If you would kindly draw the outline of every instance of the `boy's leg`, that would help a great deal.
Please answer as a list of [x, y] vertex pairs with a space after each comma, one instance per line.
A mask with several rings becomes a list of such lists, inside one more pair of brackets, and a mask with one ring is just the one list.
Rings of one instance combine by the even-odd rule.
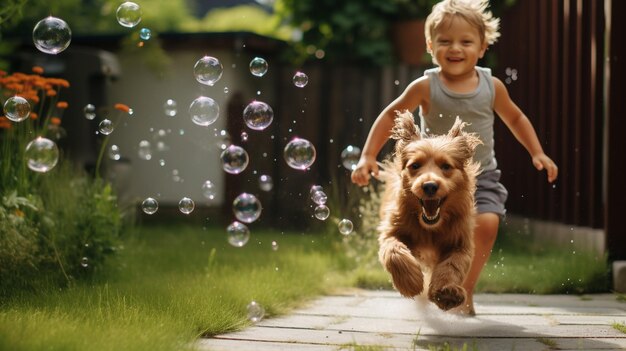
[[498, 229], [500, 218], [497, 213], [479, 213], [476, 218], [476, 227], [474, 231], [474, 240], [475, 248], [474, 257], [468, 274], [462, 286], [466, 289], [467, 295], [466, 303], [455, 309], [460, 314], [475, 315], [473, 299], [474, 288], [482, 270], [490, 255], [497, 236]]

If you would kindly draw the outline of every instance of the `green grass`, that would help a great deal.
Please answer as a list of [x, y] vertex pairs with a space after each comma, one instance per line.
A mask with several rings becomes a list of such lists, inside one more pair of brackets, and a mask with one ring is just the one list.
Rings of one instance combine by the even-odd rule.
[[[97, 281], [83, 283], [61, 291], [53, 290], [19, 294], [0, 303], [0, 350], [159, 350], [188, 349], [196, 337], [236, 330], [248, 325], [246, 307], [253, 299], [265, 308], [267, 316], [281, 314], [296, 306], [305, 299], [328, 291], [329, 287], [337, 285], [337, 279], [328, 274], [336, 263], [326, 237], [319, 235], [284, 234], [273, 232], [253, 233], [249, 243], [241, 249], [228, 246], [224, 229], [209, 230], [172, 226], [157, 228], [142, 228], [128, 240], [114, 267]], [[275, 252], [271, 247], [271, 241], [277, 241], [280, 247]]]
[[612, 322], [612, 327], [617, 330], [625, 334], [626, 334], [626, 325], [623, 323], [614, 322], [613, 324]]

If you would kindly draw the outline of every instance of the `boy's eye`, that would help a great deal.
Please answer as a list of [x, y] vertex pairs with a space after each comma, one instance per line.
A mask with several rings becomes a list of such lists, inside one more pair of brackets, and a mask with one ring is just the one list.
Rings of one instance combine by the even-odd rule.
[[419, 169], [421, 165], [418, 163], [417, 162], [410, 164], [409, 167], [411, 170], [415, 170]]

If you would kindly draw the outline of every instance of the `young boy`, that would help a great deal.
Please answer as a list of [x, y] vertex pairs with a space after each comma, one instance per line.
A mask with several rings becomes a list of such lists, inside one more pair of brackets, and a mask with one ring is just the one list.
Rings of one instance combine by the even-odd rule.
[[402, 94], [383, 110], [374, 123], [367, 138], [361, 157], [351, 176], [353, 182], [362, 186], [369, 182], [370, 174], [377, 177], [378, 169], [375, 157], [389, 138], [396, 111], [419, 109], [421, 128], [427, 134], [446, 134], [458, 115], [467, 124], [466, 131], [476, 133], [484, 143], [476, 148], [474, 160], [480, 163], [480, 169], [475, 196], [477, 210], [476, 227], [474, 231], [475, 255], [468, 275], [463, 285], [467, 293], [467, 301], [455, 310], [463, 314], [474, 315], [473, 290], [483, 267], [489, 257], [496, 238], [499, 223], [505, 212], [504, 204], [509, 193], [499, 181], [501, 172], [497, 167], [494, 150], [493, 125], [495, 112], [529, 153], [533, 164], [539, 170], [546, 169], [548, 181], [552, 182], [557, 178], [558, 170], [556, 165], [544, 152], [531, 122], [509, 97], [506, 87], [498, 78], [492, 77], [489, 69], [476, 66], [479, 59], [483, 57], [489, 45], [494, 43], [498, 37], [499, 20], [487, 10], [488, 0], [444, 0], [434, 6], [425, 23], [425, 34], [428, 51], [437, 67], [425, 71], [423, 76], [410, 83]]

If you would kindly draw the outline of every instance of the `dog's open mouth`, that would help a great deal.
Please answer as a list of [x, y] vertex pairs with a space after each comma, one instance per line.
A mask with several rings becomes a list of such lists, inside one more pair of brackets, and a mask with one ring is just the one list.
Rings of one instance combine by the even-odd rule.
[[440, 213], [441, 205], [445, 199], [439, 198], [434, 198], [432, 199], [419, 199], [422, 207], [422, 218], [425, 223], [431, 225], [435, 224], [439, 221], [440, 217]]

